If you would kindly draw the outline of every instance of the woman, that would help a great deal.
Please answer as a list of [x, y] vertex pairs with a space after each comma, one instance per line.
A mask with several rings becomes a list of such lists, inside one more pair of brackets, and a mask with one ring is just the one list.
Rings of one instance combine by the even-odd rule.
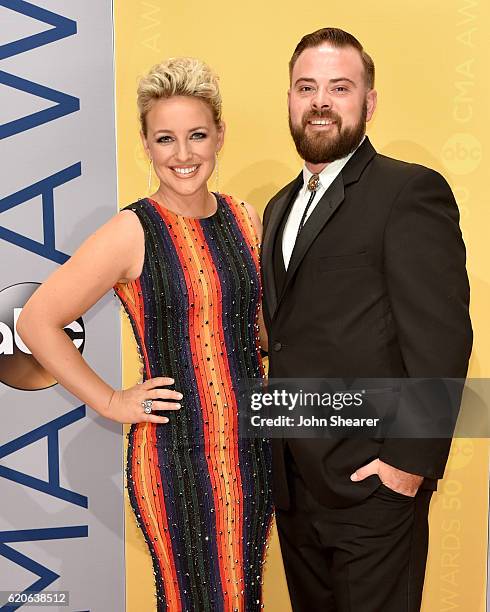
[[[131, 424], [127, 462], [128, 489], [131, 503], [153, 558], [159, 611], [251, 611], [261, 608], [261, 573], [271, 513], [269, 448], [264, 441], [239, 437], [236, 392], [241, 380], [263, 376], [259, 338], [260, 286], [258, 257], [261, 224], [255, 211], [246, 204], [206, 189], [225, 135], [217, 79], [205, 64], [191, 58], [176, 58], [155, 66], [139, 84], [138, 95], [142, 141], [160, 184], [153, 196], [129, 205], [90, 237], [64, 266], [60, 267], [30, 299], [18, 321], [18, 331], [37, 359], [70, 391], [108, 419]], [[126, 390], [114, 390], [96, 375], [63, 331], [64, 326], [80, 316], [113, 286], [130, 319], [143, 363], [144, 382]]]

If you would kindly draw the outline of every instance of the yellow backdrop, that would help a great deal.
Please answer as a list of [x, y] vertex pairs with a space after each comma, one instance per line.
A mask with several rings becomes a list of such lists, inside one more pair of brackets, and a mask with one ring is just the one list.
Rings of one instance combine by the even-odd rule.
[[[409, 3], [385, 0], [315, 3], [276, 0], [235, 3], [224, 0], [175, 2], [115, 0], [119, 201], [122, 206], [146, 194], [147, 167], [139, 141], [135, 95], [138, 78], [153, 64], [168, 56], [189, 55], [205, 59], [220, 75], [228, 133], [220, 164], [220, 191], [237, 195], [262, 211], [269, 197], [299, 172], [300, 162], [291, 143], [287, 125], [286, 91], [288, 84], [287, 61], [302, 34], [327, 26], [341, 27], [356, 35], [376, 61], [379, 106], [368, 132], [374, 145], [381, 153], [435, 167], [449, 179], [460, 205], [462, 226], [468, 250], [468, 265], [472, 288], [472, 316], [476, 337], [470, 372], [472, 377], [490, 376], [490, 345], [483, 332], [490, 303], [487, 230], [490, 214], [486, 201], [486, 176], [483, 145], [490, 137], [487, 110], [489, 106], [488, 47], [486, 36], [490, 22], [490, 3], [478, 0], [413, 0]], [[448, 611], [483, 612], [486, 580], [488, 463], [488, 450], [486, 440], [456, 439], [445, 478], [431, 506], [431, 545], [423, 607], [424, 612]], [[127, 502], [126, 540], [127, 548], [127, 612], [149, 612], [155, 609], [153, 578], [150, 557]], [[288, 612], [289, 604], [275, 532], [270, 545], [265, 577], [265, 606], [272, 612]], [[131, 331], [124, 321], [124, 380], [126, 386], [137, 380], [137, 362]]]

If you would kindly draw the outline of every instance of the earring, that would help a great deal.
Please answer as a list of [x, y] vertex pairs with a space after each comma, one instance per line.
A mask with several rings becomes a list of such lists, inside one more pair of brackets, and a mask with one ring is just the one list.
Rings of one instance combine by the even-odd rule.
[[152, 180], [152, 171], [153, 161], [151, 157], [149, 160], [149, 168], [148, 179], [147, 194], [150, 195]]
[[219, 163], [218, 152], [216, 152], [215, 155], [215, 192], [219, 194]]

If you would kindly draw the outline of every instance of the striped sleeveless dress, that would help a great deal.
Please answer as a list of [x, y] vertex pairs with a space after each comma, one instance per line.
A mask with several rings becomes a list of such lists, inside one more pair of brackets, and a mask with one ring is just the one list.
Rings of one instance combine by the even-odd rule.
[[227, 196], [215, 194], [218, 205], [215, 215], [201, 219], [179, 216], [147, 198], [125, 207], [138, 215], [145, 237], [145, 257], [142, 273], [138, 279], [127, 284], [117, 284], [114, 288], [130, 320], [144, 368], [144, 379], [170, 375], [175, 381], [174, 388], [183, 394], [180, 410], [161, 412], [171, 420], [165, 424], [140, 423], [131, 425], [128, 436], [127, 485], [131, 504], [152, 556], [156, 587], [156, 610], [161, 611], [211, 612], [254, 611], [263, 607], [261, 590], [262, 572], [272, 512], [270, 485], [270, 449], [267, 441], [241, 437], [237, 406], [237, 387], [242, 379], [262, 377], [257, 320], [261, 294], [257, 237], [244, 205]]

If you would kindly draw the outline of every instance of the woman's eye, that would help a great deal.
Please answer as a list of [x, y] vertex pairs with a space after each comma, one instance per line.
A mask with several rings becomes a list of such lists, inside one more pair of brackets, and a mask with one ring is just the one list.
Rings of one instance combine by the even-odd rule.
[[196, 132], [192, 134], [191, 138], [196, 140], [200, 140], [206, 138], [207, 136], [207, 134], [203, 132]]
[[159, 143], [167, 143], [171, 141], [171, 137], [167, 135], [163, 135], [165, 136], [160, 136], [157, 141]]

